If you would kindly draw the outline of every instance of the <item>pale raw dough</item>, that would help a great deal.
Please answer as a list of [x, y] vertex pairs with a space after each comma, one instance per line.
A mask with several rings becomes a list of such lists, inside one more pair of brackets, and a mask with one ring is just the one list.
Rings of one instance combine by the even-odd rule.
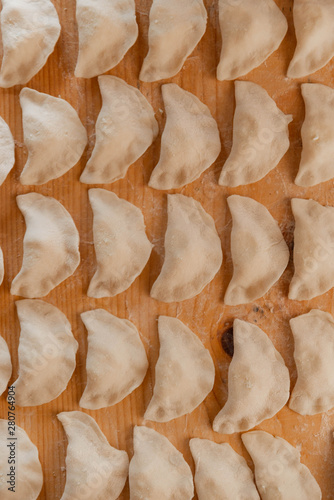
[[263, 205], [251, 198], [236, 195], [232, 195], [227, 200], [232, 215], [231, 250], [233, 265], [233, 276], [228, 286], [224, 300], [225, 304], [233, 306], [251, 302], [265, 295], [268, 291], [278, 280], [283, 273], [289, 261], [289, 250], [277, 222]]
[[275, 168], [289, 148], [289, 136], [288, 125], [292, 120], [292, 116], [284, 114], [276, 105], [274, 101], [263, 88], [254, 83], [245, 81], [235, 81], [235, 88], [236, 106], [233, 124], [233, 144], [231, 152], [224, 166], [218, 184], [232, 187], [257, 182]]
[[162, 135], [160, 159], [152, 173], [149, 183], [150, 187], [163, 190], [176, 189], [194, 181], [208, 168], [215, 162], [221, 150], [221, 145], [218, 127], [207, 106], [200, 101], [196, 96], [182, 89], [176, 84], [162, 85], [162, 91], [167, 117], [166, 125]]
[[28, 150], [28, 158], [20, 177], [21, 185], [40, 185], [63, 175], [79, 162], [87, 143], [87, 133], [73, 107], [66, 101], [25, 87], [20, 94], [20, 102], [22, 111], [24, 142]]
[[308, 314], [304, 314], [290, 320], [290, 324], [294, 338], [294, 356], [297, 368], [298, 377], [290, 399], [289, 406], [291, 409], [303, 415], [312, 415], [328, 411], [334, 407], [334, 320], [332, 315], [326, 312], [319, 310], [311, 310]]
[[159, 127], [152, 107], [140, 91], [119, 78], [111, 76], [102, 76], [98, 78], [103, 104], [96, 125], [96, 143], [92, 154], [81, 176], [81, 182], [88, 184], [102, 184], [111, 183], [124, 177], [129, 167], [139, 159], [151, 145], [158, 135]]
[[323, 206], [313, 200], [295, 199], [291, 199], [292, 209], [295, 220], [294, 243], [293, 257], [294, 261], [294, 275], [291, 281], [289, 291], [289, 299], [294, 300], [309, 300], [326, 292], [334, 286], [334, 207]]
[[211, 280], [215, 277], [221, 266], [223, 258], [221, 243], [213, 219], [203, 208], [201, 204], [192, 198], [180, 194], [168, 195], [168, 223], [165, 238], [165, 260], [160, 274], [151, 289], [151, 297], [162, 302], [176, 302], [186, 300], [198, 295]]
[[289, 372], [280, 353], [276, 350], [269, 337], [255, 325], [235, 318], [233, 328], [234, 354], [228, 371], [228, 399], [225, 405], [215, 418], [213, 425], [214, 431], [224, 434], [230, 434], [248, 430], [258, 425], [265, 420], [271, 418], [279, 412], [289, 399], [290, 381]]
[[138, 36], [138, 26], [136, 21], [135, 4], [135, 0], [76, 0], [76, 17], [78, 26], [79, 38], [79, 51], [77, 63], [75, 70], [75, 77], [92, 78], [108, 71], [117, 65], [136, 41]]
[[288, 26], [287, 20], [273, 0], [219, 0], [219, 17], [222, 36], [222, 45], [221, 58], [217, 70], [217, 80], [233, 80], [248, 73], [263, 63], [280, 45], [287, 32]]
[[2, 284], [4, 277], [4, 259], [2, 250], [0, 247], [0, 285]]
[[262, 500], [321, 500], [322, 496], [319, 486], [309, 470], [306, 466], [300, 463], [300, 452], [285, 440], [279, 437], [275, 437], [263, 431], [254, 431], [242, 435], [242, 440], [255, 465], [255, 476], [257, 487], [261, 496]]
[[17, 85], [24, 85], [35, 75], [40, 71], [45, 64], [49, 56], [53, 51], [60, 34], [61, 29], [56, 9], [50, 0], [2, 0], [1, 23], [1, 28], [3, 51], [3, 58], [0, 73], [0, 87], [7, 88]]
[[199, 500], [261, 500], [255, 486], [253, 474], [244, 458], [235, 452], [228, 443], [218, 444], [209, 440], [196, 438], [190, 440], [190, 448], [195, 464], [196, 469], [195, 476], [195, 483], [197, 495]]
[[204, 5], [203, 0], [153, 0], [149, 17], [149, 31], [148, 36], [149, 50], [142, 67], [139, 78], [143, 81], [148, 82], [152, 82], [173, 77], [180, 71], [187, 58], [193, 51], [205, 33], [207, 21], [207, 13]]
[[189, 466], [184, 459], [182, 454], [175, 448], [167, 438], [150, 428], [143, 426], [136, 426], [134, 429], [134, 455], [130, 463], [129, 473], [130, 491], [130, 500], [191, 500], [194, 495], [193, 477]]
[[302, 94], [305, 102], [305, 120], [302, 126], [301, 133], [303, 146], [299, 171], [295, 180], [296, 185], [306, 187], [313, 186], [322, 182], [328, 181], [334, 177], [334, 164], [333, 160], [334, 154], [334, 89], [321, 84], [310, 84], [306, 83], [301, 85]]
[[14, 139], [11, 132], [9, 127], [5, 121], [0, 117], [0, 186], [3, 184], [7, 176], [12, 169], [15, 163], [15, 146]]
[[0, 336], [0, 397], [6, 389], [12, 373], [12, 366], [10, 353], [7, 344], [5, 340]]
[[98, 309], [82, 313], [81, 317], [88, 331], [88, 349], [86, 365], [87, 371], [87, 385], [80, 401], [80, 407], [95, 410], [114, 405], [122, 400], [142, 384], [148, 368], [148, 362], [145, 350], [137, 329], [134, 324], [127, 320], [116, 317], [102, 309]]
[[16, 301], [17, 312], [21, 328], [19, 345], [18, 350], [19, 374], [18, 378], [14, 383], [16, 395], [16, 404], [21, 407], [30, 406], [38, 406], [49, 402], [57, 398], [66, 388], [76, 366], [76, 353], [79, 345], [73, 336], [70, 324], [65, 315], [56, 307], [41, 300], [28, 300]]
[[26, 231], [23, 242], [23, 257], [22, 268], [13, 281], [11, 287], [11, 295], [18, 295], [28, 298], [35, 298], [44, 297], [59, 284], [73, 274], [80, 262], [79, 243], [79, 235], [72, 218], [60, 202], [51, 197], [47, 197], [37, 193], [30, 193], [17, 196], [16, 200], [19, 208], [23, 214], [26, 222]]
[[36, 446], [32, 443], [25, 431], [17, 425], [15, 427], [15, 454], [16, 458], [15, 471], [15, 492], [8, 491], [9, 484], [7, 484], [9, 469], [8, 459], [9, 451], [8, 445], [10, 442], [8, 431], [8, 421], [0, 419], [0, 424], [0, 496], [1, 500], [37, 500], [43, 485], [43, 474]]
[[106, 297], [112, 297], [128, 289], [134, 281], [141, 273], [146, 265], [151, 254], [152, 246], [146, 235], [144, 218], [141, 210], [129, 202], [118, 197], [115, 193], [102, 189], [89, 189], [89, 198], [94, 214], [93, 230], [94, 236], [94, 245], [97, 263], [97, 270], [90, 283], [87, 293], [89, 297], [99, 298]]
[[61, 500], [117, 500], [124, 487], [128, 474], [129, 460], [126, 452], [113, 448], [109, 443], [94, 419], [88, 415], [78, 411], [58, 413], [58, 418], [64, 427], [68, 441], [66, 461], [66, 484]]
[[199, 406], [213, 388], [215, 375], [215, 367], [210, 354], [199, 339], [189, 328], [176, 318], [160, 316], [158, 324], [160, 347], [159, 357], [155, 369], [155, 383], [153, 395], [145, 414], [144, 418], [156, 422], [166, 422], [190, 413]]
[[296, 49], [292, 60], [289, 66], [287, 75], [291, 78], [299, 78], [304, 77], [318, 70], [327, 64], [334, 55], [334, 32], [333, 28], [334, 18], [334, 3], [330, 0], [294, 0], [293, 5], [293, 17], [297, 42]]

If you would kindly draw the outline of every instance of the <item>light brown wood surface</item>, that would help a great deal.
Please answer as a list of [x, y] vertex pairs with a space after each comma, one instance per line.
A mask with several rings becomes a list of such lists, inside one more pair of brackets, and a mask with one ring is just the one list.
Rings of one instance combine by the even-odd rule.
[[[219, 125], [223, 148], [218, 161], [195, 182], [179, 191], [185, 195], [194, 196], [214, 218], [223, 245], [224, 263], [220, 272], [198, 297], [178, 304], [161, 304], [150, 298], [149, 291], [160, 270], [163, 259], [163, 245], [166, 226], [166, 193], [153, 190], [146, 185], [159, 156], [160, 138], [128, 172], [124, 179], [104, 187], [142, 208], [149, 237], [155, 246], [148, 265], [129, 290], [112, 299], [93, 300], [86, 296], [87, 288], [95, 269], [95, 259], [92, 238], [92, 214], [88, 201], [88, 186], [79, 183], [79, 177], [94, 146], [94, 125], [101, 106], [97, 79], [87, 80], [76, 79], [73, 74], [78, 50], [74, 0], [54, 0], [63, 30], [55, 51], [42, 71], [29, 83], [29, 87], [68, 100], [77, 110], [89, 134], [89, 146], [79, 164], [61, 178], [37, 188], [22, 187], [18, 178], [28, 155], [23, 142], [19, 94], [21, 87], [0, 91], [0, 114], [9, 124], [16, 140], [16, 166], [0, 189], [0, 242], [5, 258], [5, 280], [0, 289], [0, 332], [9, 344], [14, 367], [12, 382], [16, 379], [18, 368], [17, 352], [20, 330], [14, 304], [17, 298], [9, 295], [10, 283], [19, 270], [22, 262], [22, 241], [25, 230], [24, 220], [15, 202], [16, 195], [33, 191], [52, 196], [61, 202], [72, 215], [80, 233], [81, 264], [73, 276], [54, 290], [45, 300], [59, 307], [68, 317], [79, 345], [76, 370], [66, 391], [52, 403], [38, 407], [16, 409], [17, 423], [24, 428], [38, 448], [44, 473], [44, 484], [40, 499], [54, 500], [61, 497], [65, 483], [65, 459], [67, 443], [63, 428], [55, 417], [60, 411], [80, 410], [78, 403], [86, 382], [85, 363], [87, 348], [87, 335], [80, 318], [80, 312], [101, 307], [120, 317], [133, 321], [140, 330], [150, 361], [149, 371], [142, 386], [117, 406], [97, 411], [84, 411], [94, 417], [111, 444], [127, 451], [132, 457], [132, 432], [134, 424], [144, 424], [143, 415], [152, 394], [155, 364], [158, 356], [157, 318], [159, 314], [177, 316], [197, 334], [212, 354], [216, 367], [216, 380], [214, 390], [192, 414], [165, 424], [145, 423], [166, 436], [181, 451], [192, 468], [193, 464], [188, 444], [190, 437], [205, 437], [220, 443], [228, 442], [251, 463], [238, 435], [227, 436], [213, 433], [211, 426], [213, 419], [227, 399], [227, 372], [230, 359], [220, 346], [221, 335], [237, 317], [257, 324], [267, 333], [283, 356], [289, 368], [293, 385], [297, 377], [293, 357], [293, 341], [288, 322], [290, 318], [315, 307], [334, 313], [332, 291], [309, 302], [296, 303], [287, 299], [288, 286], [293, 272], [292, 260], [280, 281], [261, 299], [252, 304], [233, 308], [224, 306], [223, 296], [232, 273], [230, 246], [231, 219], [226, 203], [227, 196], [234, 193], [250, 196], [264, 204], [279, 222], [287, 242], [292, 250], [294, 224], [290, 206], [291, 196], [311, 198], [324, 204], [334, 205], [333, 180], [308, 190], [293, 184], [298, 167], [301, 150], [300, 131], [304, 115], [304, 108], [299, 81], [286, 79], [285, 74], [295, 46], [295, 38], [292, 17], [292, 0], [276, 0], [289, 22], [289, 31], [280, 48], [263, 64], [244, 78], [264, 87], [284, 112], [293, 114], [294, 121], [290, 125], [291, 147], [277, 168], [258, 183], [230, 190], [217, 185], [218, 176], [231, 147], [234, 95], [233, 82], [217, 82], [215, 75], [221, 45], [217, 0], [206, 0], [208, 23], [206, 34], [179, 74], [171, 80], [200, 98], [208, 105]], [[308, 466], [320, 484], [325, 500], [334, 499], [334, 411], [312, 417], [302, 417], [285, 407], [279, 414], [258, 427], [284, 438], [301, 450], [302, 461]], [[139, 88], [152, 104], [162, 130], [165, 120], [161, 95], [161, 83], [145, 84], [138, 81], [139, 70], [147, 50], [148, 14], [151, 0], [136, 0], [140, 32], [139, 39], [116, 69], [110, 72]], [[302, 81], [319, 82], [334, 87], [333, 60], [324, 69]], [[7, 418], [7, 404], [4, 394], [0, 401], [0, 418]], [[129, 499], [128, 482], [120, 499]]]

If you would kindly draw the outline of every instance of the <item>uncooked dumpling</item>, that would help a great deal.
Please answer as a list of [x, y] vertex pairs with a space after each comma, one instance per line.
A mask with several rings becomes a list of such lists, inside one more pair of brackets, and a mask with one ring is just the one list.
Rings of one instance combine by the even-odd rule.
[[242, 435], [242, 440], [255, 465], [255, 476], [257, 487], [261, 496], [262, 500], [321, 500], [322, 496], [319, 486], [309, 470], [306, 466], [300, 463], [300, 452], [285, 440], [279, 437], [275, 437], [263, 431], [254, 431]]
[[213, 219], [203, 208], [200, 203], [192, 198], [180, 194], [168, 195], [168, 223], [165, 238], [165, 260], [160, 274], [151, 289], [151, 297], [162, 302], [176, 302], [189, 299], [199, 294], [210, 281], [215, 277], [221, 266], [223, 258], [221, 243]]
[[17, 85], [24, 85], [35, 75], [36, 75], [45, 64], [49, 56], [53, 51], [60, 34], [61, 29], [56, 9], [50, 0], [2, 0], [1, 23], [1, 27], [3, 51], [3, 57], [0, 75], [0, 87], [8, 88]]
[[333, 29], [334, 17], [334, 3], [330, 0], [294, 0], [293, 7], [293, 15], [297, 44], [295, 52], [287, 73], [290, 78], [299, 78], [304, 77], [318, 70], [327, 64], [334, 55], [334, 33]]
[[101, 308], [83, 313], [81, 317], [88, 331], [88, 351], [86, 364], [87, 372], [87, 385], [80, 401], [80, 406], [87, 409], [95, 410], [113, 405], [119, 402], [141, 385], [148, 369], [148, 362], [145, 350], [137, 329], [129, 320], [117, 318]]
[[12, 373], [12, 366], [11, 359], [8, 347], [6, 342], [0, 335], [0, 396], [3, 394], [7, 387], [10, 378]]
[[214, 431], [224, 434], [229, 434], [249, 430], [267, 419], [271, 418], [279, 412], [289, 399], [290, 380], [289, 373], [282, 357], [276, 349], [267, 334], [254, 324], [235, 319], [233, 327], [234, 354], [228, 371], [228, 399], [225, 405], [215, 418], [213, 425]]
[[149, 183], [150, 187], [164, 190], [181, 188], [185, 185], [194, 181], [208, 168], [215, 162], [221, 150], [221, 145], [218, 127], [207, 106], [200, 101], [196, 96], [182, 89], [175, 84], [162, 85], [162, 91], [167, 117], [166, 125], [162, 137], [160, 159], [152, 173]]
[[138, 26], [136, 21], [135, 6], [135, 0], [76, 0], [76, 17], [78, 25], [79, 39], [79, 50], [78, 59], [75, 71], [75, 77], [92, 78], [105, 72], [113, 68], [121, 61], [128, 50], [136, 41], [138, 34]]
[[[11, 480], [7, 475], [10, 470], [10, 466], [8, 462], [10, 439], [8, 432], [8, 421], [0, 419], [0, 424], [0, 496], [1, 500], [37, 500], [43, 485], [43, 474], [36, 447], [31, 441], [25, 431], [17, 425], [15, 425], [15, 451], [16, 463], [11, 465], [15, 468], [15, 478], [12, 484], [6, 482]], [[14, 488], [14, 490], [9, 490], [9, 488]]]
[[15, 145], [13, 137], [8, 125], [0, 116], [0, 186], [3, 184], [7, 176], [13, 167], [15, 163]]
[[22, 267], [18, 275], [14, 278], [11, 288], [11, 294], [18, 295], [28, 298], [37, 298], [46, 296], [51, 290], [74, 273], [80, 262], [79, 245], [79, 235], [72, 218], [60, 202], [51, 197], [47, 197], [37, 193], [30, 193], [17, 196], [17, 204], [24, 216], [27, 227], [23, 242], [23, 258]]
[[289, 295], [289, 299], [294, 300], [309, 300], [326, 292], [334, 286], [334, 208], [321, 205], [314, 200], [292, 199], [292, 209], [295, 220], [294, 243], [294, 248], [293, 255], [295, 268], [293, 277], [290, 284]]
[[289, 138], [288, 125], [292, 120], [291, 115], [285, 115], [262, 87], [252, 82], [236, 81], [235, 88], [236, 106], [233, 125], [233, 145], [230, 155], [225, 163], [218, 184], [232, 187], [257, 182], [275, 168], [289, 148]]
[[25, 87], [20, 94], [20, 101], [22, 109], [24, 140], [28, 150], [28, 158], [20, 177], [21, 185], [40, 185], [60, 177], [73, 167], [80, 160], [87, 143], [87, 135], [86, 131], [73, 107], [66, 101]]
[[146, 236], [144, 219], [141, 210], [129, 202], [119, 198], [115, 193], [102, 189], [89, 189], [89, 197], [94, 215], [93, 229], [94, 237], [94, 245], [97, 262], [97, 270], [90, 283], [87, 296], [97, 298], [114, 296], [126, 290], [142, 272], [147, 263], [151, 253], [152, 245]]
[[2, 284], [4, 277], [4, 261], [2, 249], [0, 247], [0, 285]]
[[76, 366], [76, 353], [79, 345], [73, 336], [70, 323], [62, 312], [54, 306], [41, 300], [28, 300], [16, 301], [17, 312], [21, 328], [20, 339], [18, 351], [19, 365], [19, 376], [14, 384], [16, 392], [16, 405], [21, 406], [38, 406], [49, 402], [57, 398], [66, 388]]
[[233, 265], [233, 276], [228, 286], [224, 300], [227, 305], [237, 305], [251, 302], [263, 296], [277, 281], [283, 273], [289, 261], [289, 251], [277, 222], [263, 205], [250, 198], [236, 195], [232, 195], [227, 200], [232, 216], [231, 249]]
[[189, 466], [184, 459], [182, 454], [175, 448], [167, 438], [150, 428], [143, 426], [136, 426], [134, 429], [134, 455], [130, 463], [129, 473], [130, 495], [130, 500], [191, 500], [194, 495], [193, 477]]
[[210, 354], [199, 339], [189, 328], [176, 318], [160, 316], [158, 325], [159, 329], [160, 351], [155, 370], [155, 383], [153, 396], [146, 411], [144, 418], [150, 420], [158, 422], [166, 422], [192, 412], [195, 408], [199, 406], [213, 388], [215, 375], [215, 368]]
[[297, 381], [292, 393], [289, 405], [291, 409], [303, 415], [312, 415], [328, 411], [334, 407], [334, 320], [332, 315], [326, 312], [319, 310], [311, 310], [308, 314], [304, 314], [290, 320], [290, 324], [294, 338], [295, 349], [294, 354], [298, 375]]
[[305, 120], [302, 126], [301, 133], [303, 146], [299, 171], [295, 180], [296, 185], [306, 187], [313, 186], [322, 182], [328, 181], [334, 177], [334, 165], [333, 161], [334, 153], [334, 89], [321, 84], [310, 84], [306, 83], [301, 86], [302, 93], [305, 103]]
[[113, 448], [109, 443], [94, 419], [88, 415], [78, 411], [58, 413], [58, 418], [64, 427], [68, 441], [66, 461], [66, 485], [61, 500], [75, 500], [79, 499], [92, 500], [117, 500], [124, 487], [128, 474], [129, 460], [126, 452]]
[[280, 45], [288, 29], [287, 20], [273, 0], [219, 0], [219, 17], [222, 36], [222, 45], [221, 58], [217, 70], [217, 80], [233, 80], [248, 73], [263, 63]]
[[103, 104], [96, 125], [96, 143], [92, 155], [81, 176], [81, 182], [88, 184], [102, 184], [111, 183], [124, 177], [129, 167], [141, 157], [157, 137], [159, 130], [158, 124], [155, 118], [154, 111], [150, 104], [137, 88], [129, 85], [124, 81], [116, 77], [110, 76], [102, 76], [98, 78]]
[[196, 438], [190, 440], [190, 448], [196, 466], [195, 481], [196, 490], [199, 500], [261, 500], [255, 486], [253, 474], [247, 464], [246, 460], [232, 449], [228, 443], [218, 444], [209, 440]]
[[180, 71], [186, 59], [193, 51], [205, 33], [207, 20], [207, 13], [204, 5], [203, 0], [153, 0], [150, 12], [149, 19], [150, 23], [148, 36], [149, 50], [142, 67], [139, 79], [146, 82], [152, 82], [173, 77]]

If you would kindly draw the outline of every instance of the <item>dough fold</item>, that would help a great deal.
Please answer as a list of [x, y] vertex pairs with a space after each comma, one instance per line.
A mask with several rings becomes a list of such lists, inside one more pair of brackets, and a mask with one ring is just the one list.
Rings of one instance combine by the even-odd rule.
[[282, 357], [266, 334], [254, 324], [235, 319], [233, 326], [234, 354], [228, 371], [228, 400], [213, 422], [214, 431], [224, 434], [230, 434], [248, 430], [258, 425], [265, 420], [271, 418], [279, 412], [289, 399], [290, 382], [289, 373]]
[[7, 176], [14, 166], [15, 162], [15, 142], [9, 127], [5, 121], [0, 117], [0, 186], [3, 184]]
[[195, 180], [208, 168], [215, 162], [221, 150], [221, 145], [218, 127], [207, 106], [200, 101], [196, 96], [182, 89], [176, 84], [162, 85], [162, 91], [167, 117], [166, 125], [162, 137], [160, 159], [152, 173], [149, 183], [150, 187], [163, 190], [178, 189]]
[[12, 373], [12, 366], [10, 353], [6, 342], [3, 337], [0, 336], [0, 397], [4, 393], [6, 389]]

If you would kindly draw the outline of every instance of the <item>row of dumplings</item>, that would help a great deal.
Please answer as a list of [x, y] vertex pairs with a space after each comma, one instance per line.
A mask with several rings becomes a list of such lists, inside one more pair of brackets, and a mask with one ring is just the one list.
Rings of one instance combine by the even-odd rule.
[[[287, 20], [273, 0], [219, 0], [219, 16], [222, 38], [222, 49], [217, 74], [218, 80], [232, 80], [244, 75], [264, 62], [280, 45], [288, 29]], [[6, 88], [26, 83], [44, 66], [60, 35], [61, 28], [56, 10], [50, 0], [3, 0], [0, 22], [3, 47], [3, 59], [0, 74], [0, 86]], [[92, 78], [108, 71], [117, 65], [136, 41], [138, 36], [138, 26], [136, 21], [135, 0], [120, 0], [116, 2], [105, 0], [76, 0], [76, 15], [79, 39], [79, 51], [75, 73], [75, 77]], [[151, 82], [172, 77], [178, 73], [205, 33], [207, 22], [207, 13], [203, 0], [153, 0], [149, 15], [148, 50], [139, 77], [142, 81]], [[334, 39], [331, 26], [334, 20], [334, 7], [326, 0], [294, 0], [294, 21], [297, 40], [296, 50], [288, 70], [288, 76], [294, 78], [304, 77], [326, 65], [334, 55]]]
[[[102, 184], [111, 183], [124, 177], [129, 167], [141, 157], [157, 137], [159, 129], [152, 107], [138, 89], [113, 76], [101, 76], [99, 80], [103, 103], [96, 125], [96, 141], [94, 149], [81, 176], [81, 182], [88, 184]], [[216, 161], [221, 151], [221, 143], [218, 127], [207, 106], [195, 96], [174, 84], [162, 85], [162, 92], [167, 118], [162, 136], [160, 158], [151, 175], [149, 186], [161, 190], [178, 189], [195, 180]], [[263, 88], [252, 82], [236, 81], [235, 86], [236, 106], [233, 125], [233, 147], [220, 175], [219, 185], [234, 187], [259, 181], [275, 168], [289, 148], [288, 125], [293, 118], [281, 111]], [[25, 87], [20, 94], [23, 122], [24, 141], [28, 151], [28, 158], [20, 177], [22, 185], [40, 185], [63, 175], [79, 162], [87, 144], [87, 133], [76, 112], [67, 101]], [[334, 175], [332, 157], [334, 153], [334, 89], [321, 84], [306, 84], [301, 86], [306, 108], [306, 114], [301, 133], [303, 148], [299, 171], [295, 181], [297, 185], [307, 187], [332, 179]], [[4, 181], [14, 164], [14, 142], [7, 124], [1, 119], [0, 124], [0, 184]]]
[[[213, 422], [213, 430], [224, 435], [249, 430], [277, 414], [290, 398], [290, 382], [289, 373], [283, 359], [267, 335], [256, 325], [235, 318], [233, 326], [234, 352], [228, 374], [228, 400]], [[40, 406], [56, 399], [66, 388], [75, 368], [78, 345], [71, 331], [71, 326], [62, 312], [54, 306], [41, 300], [27, 299], [16, 302], [18, 316], [21, 328], [18, 351], [19, 365], [19, 375], [14, 383], [16, 404], [22, 407]], [[102, 308], [80, 314], [88, 332], [88, 350], [86, 363], [87, 383], [79, 404], [82, 408], [93, 410], [110, 407], [120, 402], [142, 384], [148, 369], [148, 359], [137, 328], [129, 320], [117, 318]], [[146, 410], [144, 419], [156, 422], [168, 422], [192, 412], [199, 406], [213, 389], [215, 377], [215, 366], [210, 354], [199, 339], [186, 325], [176, 318], [160, 316], [158, 322], [160, 350], [155, 370], [155, 384], [152, 398]], [[334, 375], [332, 362], [334, 350], [334, 320], [330, 314], [319, 310], [313, 310], [306, 314], [294, 318], [290, 322], [295, 344], [294, 354], [298, 373], [298, 378], [289, 403], [290, 408], [301, 415], [312, 415], [328, 411], [334, 407]], [[12, 372], [11, 360], [6, 342], [1, 338], [0, 351], [0, 393], [4, 393]]]
[[[178, 302], [195, 297], [210, 283], [221, 268], [223, 257], [221, 242], [213, 219], [195, 199], [179, 194], [168, 195], [168, 220], [165, 238], [165, 257], [161, 272], [151, 288], [151, 297], [162, 302]], [[74, 273], [80, 262], [79, 243], [79, 234], [72, 218], [62, 204], [53, 198], [36, 193], [17, 196], [17, 202], [26, 222], [26, 231], [23, 241], [23, 258], [21, 270], [11, 283], [11, 294], [27, 298], [41, 298]], [[146, 234], [144, 218], [140, 209], [112, 192], [104, 189], [95, 188], [89, 190], [89, 198], [93, 213], [93, 235], [97, 267], [88, 289], [88, 296], [94, 298], [113, 297], [128, 289], [147, 264], [153, 247]], [[253, 302], [265, 295], [279, 279], [288, 265], [290, 253], [278, 224], [264, 205], [251, 198], [233, 194], [226, 199], [232, 216], [231, 249], [233, 265], [233, 275], [225, 294], [224, 303], [231, 306]], [[296, 198], [291, 201], [295, 222], [293, 258], [295, 270], [290, 286], [289, 298], [293, 300], [309, 300], [326, 292], [334, 286], [334, 207], [324, 206], [315, 201]], [[4, 274], [3, 258], [1, 253], [0, 277], [2, 282]]]
[[[194, 496], [194, 483], [191, 470], [183, 456], [166, 437], [151, 428], [144, 426], [134, 426], [133, 443], [134, 453], [130, 463], [127, 452], [112, 447], [94, 419], [88, 415], [77, 411], [59, 413], [57, 416], [65, 430], [68, 441], [66, 460], [66, 484], [61, 500], [85, 499], [90, 500], [116, 500], [122, 492], [129, 475], [130, 500], [191, 500]], [[245, 459], [240, 455], [227, 443], [219, 444], [209, 440], [196, 438], [190, 439], [189, 445], [195, 464], [195, 486], [199, 500], [261, 500], [272, 500], [276, 498], [299, 500], [321, 500], [322, 494], [318, 484], [308, 468], [300, 462], [300, 452], [285, 440], [263, 431], [254, 431], [242, 435], [242, 441], [253, 461], [255, 468], [255, 484], [253, 474]], [[16, 487], [18, 499], [36, 500], [43, 486], [43, 475], [37, 449], [23, 429], [16, 427], [18, 449], [21, 465]], [[6, 456], [7, 421], [0, 420], [0, 440], [1, 456]], [[11, 498], [4, 482], [0, 482], [1, 499], [7, 500]], [[5, 462], [0, 469], [5, 472]]]

